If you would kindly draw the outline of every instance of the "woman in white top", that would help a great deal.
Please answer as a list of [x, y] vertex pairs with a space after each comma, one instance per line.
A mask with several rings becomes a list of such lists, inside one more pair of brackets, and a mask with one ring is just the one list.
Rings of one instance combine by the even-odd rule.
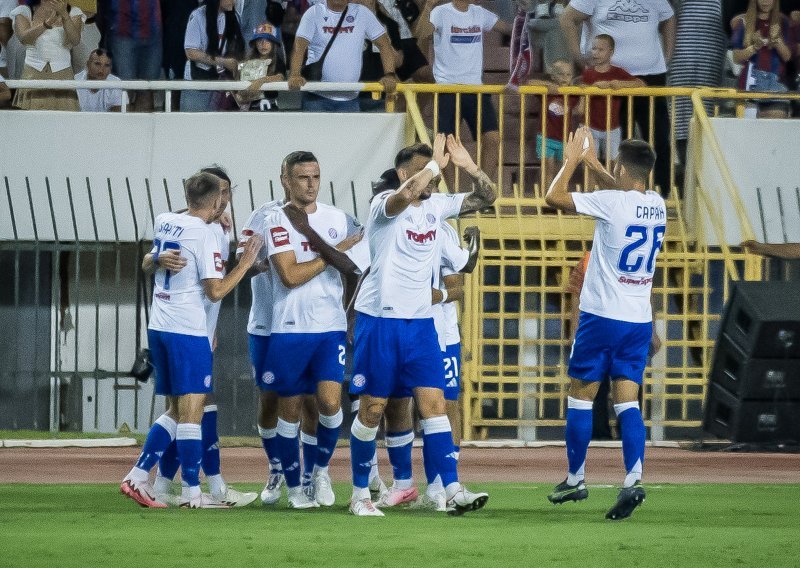
[[[71, 65], [70, 49], [79, 43], [85, 16], [81, 10], [75, 7], [71, 8], [64, 0], [27, 0], [26, 4], [15, 8], [11, 13], [15, 33], [22, 44], [26, 46], [25, 63], [21, 79], [40, 79], [73, 80], [74, 76]], [[30, 89], [19, 89], [16, 93], [13, 103], [17, 108], [39, 110], [79, 110], [77, 94], [74, 90], [62, 91]]]
[[[192, 12], [185, 31], [184, 47], [187, 59], [184, 75], [184, 80], [210, 80], [231, 79], [237, 70], [239, 60], [243, 58], [245, 45], [238, 17], [234, 8], [236, 0], [207, 0], [205, 4]], [[208, 111], [219, 110], [215, 101], [224, 99], [224, 91], [194, 91], [184, 90], [181, 95], [180, 111]]]

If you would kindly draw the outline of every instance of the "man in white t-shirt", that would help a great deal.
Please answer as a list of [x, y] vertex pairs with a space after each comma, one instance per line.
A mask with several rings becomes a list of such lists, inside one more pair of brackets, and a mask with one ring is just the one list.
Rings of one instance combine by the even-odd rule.
[[[297, 210], [305, 212], [307, 224], [322, 241], [323, 246], [344, 249], [356, 242], [347, 239], [348, 221], [344, 211], [317, 201], [320, 184], [320, 164], [311, 152], [291, 153], [285, 160], [285, 184], [288, 189], [289, 203], [270, 212], [264, 223], [266, 243], [272, 281], [273, 308], [270, 339], [266, 359], [266, 370], [262, 378], [265, 385], [272, 385], [278, 394], [277, 444], [288, 493], [289, 507], [299, 509], [333, 505], [335, 500], [328, 470], [328, 465], [335, 449], [343, 416], [341, 409], [341, 386], [344, 376], [345, 350], [347, 324], [343, 304], [343, 286], [340, 272], [325, 260], [316, 241], [296, 228], [286, 211]], [[315, 393], [319, 415], [316, 433], [317, 449], [312, 477], [313, 497], [304, 492], [301, 485], [298, 440], [303, 397]]]
[[[547, 204], [565, 212], [589, 215], [597, 219], [587, 274], [580, 295], [580, 314], [568, 368], [570, 383], [565, 437], [568, 461], [568, 476], [548, 498], [554, 504], [587, 499], [588, 493], [584, 480], [585, 459], [592, 432], [592, 405], [600, 384], [608, 376], [612, 381], [612, 397], [620, 425], [626, 477], [616, 503], [606, 514], [606, 519], [617, 520], [627, 518], [645, 500], [645, 491], [641, 484], [645, 445], [645, 429], [639, 405], [638, 398], [652, 338], [651, 290], [657, 256], [662, 247], [666, 228], [666, 208], [661, 195], [646, 189], [656, 156], [649, 144], [640, 140], [627, 140], [621, 143], [613, 177], [606, 171], [597, 158], [590, 129], [583, 127], [570, 136], [564, 152], [564, 163], [545, 196]], [[582, 161], [599, 174], [609, 189], [586, 193], [568, 192], [568, 182]]]
[[[320, 60], [340, 21], [341, 26], [323, 62], [321, 82], [357, 83], [360, 77], [362, 68], [364, 41], [368, 40], [378, 47], [385, 75], [379, 81], [388, 93], [393, 91], [396, 84], [394, 50], [385, 29], [371, 10], [360, 4], [350, 3], [346, 0], [329, 0], [312, 5], [303, 15], [297, 28], [288, 81], [289, 87], [296, 90], [305, 85], [306, 80], [302, 75], [303, 64], [311, 64]], [[320, 92], [319, 94], [305, 93], [303, 99], [303, 110], [315, 112], [359, 112], [358, 92]]]
[[[559, 19], [572, 56], [582, 70], [591, 56], [592, 41], [597, 35], [606, 34], [614, 38], [615, 48], [611, 63], [643, 81], [649, 86], [665, 86], [668, 66], [675, 44], [676, 21], [673, 10], [668, 0], [572, 0]], [[654, 180], [664, 197], [668, 197], [670, 190], [670, 176], [669, 115], [665, 97], [655, 97], [654, 104], [653, 142], [657, 158], [654, 170]], [[635, 97], [632, 112], [634, 121], [638, 124], [642, 138], [650, 139], [650, 110], [648, 97]]]
[[[351, 429], [351, 462], [353, 470], [353, 491], [349, 511], [358, 516], [384, 516], [371, 501], [368, 484], [377, 430], [389, 397], [395, 392], [412, 391], [422, 419], [424, 438], [431, 464], [441, 477], [446, 493], [448, 512], [455, 515], [482, 508], [488, 499], [487, 494], [470, 492], [459, 483], [450, 424], [446, 414], [443, 391], [444, 373], [438, 341], [432, 317], [432, 305], [448, 300], [445, 294], [431, 287], [435, 271], [439, 269], [438, 240], [441, 236], [440, 223], [447, 219], [491, 205], [496, 197], [495, 188], [488, 176], [475, 165], [465, 148], [454, 138], [438, 134], [433, 145], [433, 159], [418, 173], [411, 177], [397, 190], [384, 192], [373, 198], [366, 227], [371, 259], [370, 271], [364, 279], [356, 301], [355, 345], [351, 394], [360, 395], [359, 411]], [[474, 181], [473, 192], [445, 195], [434, 193], [441, 169], [451, 160], [458, 167], [463, 167]], [[445, 154], [445, 139], [449, 153]]]
[[[512, 34], [510, 25], [495, 14], [469, 0], [454, 0], [432, 8], [434, 2], [427, 2], [421, 15], [419, 28], [420, 40], [433, 36], [434, 65], [433, 72], [436, 83], [450, 84], [481, 85], [484, 59], [483, 46], [483, 34], [493, 30], [508, 35]], [[455, 134], [457, 124], [465, 120], [475, 141], [482, 135], [482, 150], [481, 163], [485, 171], [495, 176], [498, 160], [499, 137], [497, 116], [490, 94], [480, 95], [481, 119], [478, 133], [478, 95], [473, 93], [460, 95], [460, 117], [456, 117], [456, 94], [440, 94], [439, 99], [438, 131], [447, 134]]]
[[[156, 393], [169, 397], [168, 410], [152, 426], [136, 464], [126, 476], [120, 488], [121, 492], [143, 506], [161, 508], [167, 506], [157, 500], [155, 492], [149, 482], [149, 472], [175, 439], [184, 485], [180, 507], [199, 508], [227, 508], [225, 504], [200, 490], [199, 471], [203, 456], [201, 424], [206, 396], [212, 389], [212, 354], [208, 331], [205, 301], [220, 302], [238, 283], [253, 264], [262, 242], [257, 238], [248, 243], [238, 265], [224, 277], [224, 265], [218, 239], [209, 223], [221, 215], [224, 198], [221, 193], [222, 179], [212, 174], [200, 171], [185, 182], [185, 192], [189, 210], [185, 213], [164, 213], [157, 217], [154, 226], [154, 240], [150, 260], [157, 266], [148, 334], [148, 343], [156, 373]], [[174, 263], [183, 258], [178, 273], [163, 267], [160, 258], [163, 253]]]
[[[120, 89], [76, 89], [81, 112], [120, 112], [123, 104], [128, 105], [127, 93]], [[112, 81], [120, 81], [119, 77], [111, 74], [112, 62], [109, 52], [101, 47], [91, 52], [86, 64], [86, 69], [75, 75], [75, 80]]]

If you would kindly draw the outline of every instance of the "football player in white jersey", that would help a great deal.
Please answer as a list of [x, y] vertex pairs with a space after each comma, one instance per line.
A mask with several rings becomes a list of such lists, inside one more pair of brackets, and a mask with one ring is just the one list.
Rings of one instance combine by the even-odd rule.
[[[660, 195], [647, 189], [655, 155], [649, 144], [640, 140], [626, 140], [620, 144], [618, 160], [612, 177], [605, 171], [594, 153], [594, 142], [588, 129], [582, 128], [570, 135], [564, 154], [564, 163], [546, 194], [547, 204], [566, 212], [590, 215], [596, 219], [594, 238], [585, 280], [580, 297], [580, 316], [568, 367], [570, 381], [566, 430], [568, 476], [548, 498], [555, 504], [586, 499], [589, 495], [584, 482], [585, 459], [592, 432], [592, 405], [600, 383], [608, 375], [612, 380], [612, 397], [620, 425], [626, 475], [616, 503], [605, 516], [609, 520], [625, 519], [645, 500], [645, 491], [641, 484], [645, 445], [645, 430], [638, 399], [652, 335], [651, 289], [657, 255], [662, 247], [666, 226], [666, 207]], [[569, 180], [581, 161], [585, 163], [614, 189], [583, 193], [568, 192]]]
[[[279, 396], [277, 432], [277, 442], [288, 492], [289, 507], [299, 509], [333, 505], [335, 499], [327, 467], [336, 446], [340, 426], [343, 418], [340, 403], [345, 360], [346, 320], [343, 304], [343, 286], [340, 272], [323, 258], [312, 240], [296, 229], [284, 210], [292, 208], [306, 212], [308, 224], [327, 245], [346, 248], [355, 242], [346, 240], [348, 221], [343, 211], [317, 201], [320, 183], [320, 167], [314, 155], [309, 152], [295, 152], [286, 157], [285, 183], [289, 191], [289, 204], [271, 212], [265, 222], [265, 237], [270, 264], [274, 304], [264, 383], [273, 385]], [[319, 413], [317, 432], [317, 456], [312, 478], [313, 499], [301, 489], [298, 439], [303, 395], [315, 394]]]
[[[206, 394], [211, 391], [212, 356], [206, 321], [205, 300], [220, 301], [236, 286], [254, 262], [261, 243], [257, 238], [248, 244], [239, 264], [226, 277], [218, 241], [209, 223], [220, 216], [224, 199], [220, 193], [222, 180], [213, 174], [200, 172], [185, 182], [186, 199], [189, 208], [187, 213], [164, 213], [157, 217], [154, 226], [153, 262], [159, 266], [156, 272], [150, 322], [148, 328], [148, 342], [156, 375], [156, 393], [170, 397], [168, 412], [158, 418], [149, 432], [139, 459], [125, 478], [120, 488], [123, 494], [148, 507], [165, 507], [157, 501], [149, 480], [149, 472], [169, 445], [175, 439], [185, 487], [181, 499], [181, 506], [194, 508], [226, 506], [200, 490], [199, 471], [203, 455], [201, 423]], [[160, 266], [159, 256], [166, 251], [177, 251], [187, 263], [175, 274]]]
[[[438, 268], [437, 240], [441, 237], [440, 223], [445, 219], [490, 206], [496, 198], [495, 188], [488, 176], [475, 165], [465, 148], [452, 136], [437, 135], [434, 143], [432, 160], [397, 190], [381, 193], [373, 199], [366, 227], [370, 250], [371, 266], [358, 294], [356, 306], [355, 346], [351, 392], [361, 396], [359, 411], [351, 429], [351, 457], [354, 487], [350, 507], [352, 513], [359, 516], [384, 516], [371, 500], [368, 484], [377, 430], [389, 397], [396, 391], [412, 390], [422, 420], [425, 445], [446, 489], [448, 511], [454, 515], [478, 509], [485, 505], [489, 495], [471, 493], [459, 483], [451, 430], [442, 389], [444, 371], [432, 316], [432, 305], [447, 299], [441, 291], [430, 288]], [[474, 181], [471, 193], [443, 195], [434, 193], [441, 169], [452, 160], [455, 166], [464, 168]]]

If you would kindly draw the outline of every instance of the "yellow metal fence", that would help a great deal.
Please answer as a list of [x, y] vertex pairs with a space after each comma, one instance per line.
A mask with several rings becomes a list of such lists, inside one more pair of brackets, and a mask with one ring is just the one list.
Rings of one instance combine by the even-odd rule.
[[[499, 126], [496, 179], [501, 190], [494, 212], [461, 220], [460, 225], [479, 225], [484, 239], [479, 267], [470, 279], [462, 313], [464, 434], [466, 439], [515, 438], [534, 440], [561, 438], [565, 422], [571, 303], [578, 300], [566, 291], [570, 271], [591, 246], [594, 222], [589, 218], [561, 214], [547, 207], [543, 198], [547, 178], [546, 165], [534, 158], [532, 141], [544, 128], [541, 120], [527, 111], [535, 105], [541, 117], [546, 111], [549, 97], [543, 87], [523, 87], [518, 94], [507, 94], [498, 86], [401, 85], [414, 138], [428, 143], [436, 128], [440, 93], [491, 93], [495, 99]], [[699, 435], [708, 374], [723, 307], [734, 280], [761, 278], [762, 261], [735, 248], [708, 246], [701, 228], [691, 233], [683, 216], [683, 202], [675, 190], [668, 199], [668, 228], [653, 287], [656, 308], [655, 325], [664, 345], [646, 370], [642, 395], [645, 420], [653, 439], [674, 439]], [[691, 97], [694, 111], [694, 130], [714, 151], [728, 191], [741, 212], [737, 219], [720, 219], [701, 186], [695, 189], [700, 209], [709, 211], [715, 230], [723, 223], [741, 223], [743, 235], [753, 235], [706, 113], [736, 115], [745, 98], [760, 97], [715, 90], [644, 88], [613, 92], [631, 101], [635, 97], [647, 97], [650, 107], [650, 129], [638, 135], [653, 142], [653, 117], [655, 97], [665, 97], [670, 111], [670, 183], [676, 186], [674, 105], [677, 97]], [[568, 86], [560, 93], [581, 96], [587, 114], [589, 96], [610, 97], [612, 92]], [[486, 156], [481, 135], [471, 148], [479, 158]], [[630, 136], [635, 133], [630, 115], [622, 130]], [[586, 188], [586, 178], [577, 181], [576, 189]], [[510, 135], [509, 125], [518, 130]]]

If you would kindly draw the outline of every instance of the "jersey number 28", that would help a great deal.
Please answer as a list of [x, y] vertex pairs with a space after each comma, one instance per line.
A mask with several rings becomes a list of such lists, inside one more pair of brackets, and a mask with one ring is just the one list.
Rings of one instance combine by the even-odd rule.
[[[639, 225], [629, 225], [626, 230], [625, 237], [635, 237], [634, 241], [627, 245], [621, 252], [618, 262], [618, 267], [621, 272], [631, 273], [638, 272], [641, 268], [646, 256], [646, 262], [645, 269], [647, 273], [654, 273], [656, 252], [661, 248], [665, 232], [665, 225], [659, 225], [651, 227]], [[649, 245], [649, 252], [645, 251]]]

